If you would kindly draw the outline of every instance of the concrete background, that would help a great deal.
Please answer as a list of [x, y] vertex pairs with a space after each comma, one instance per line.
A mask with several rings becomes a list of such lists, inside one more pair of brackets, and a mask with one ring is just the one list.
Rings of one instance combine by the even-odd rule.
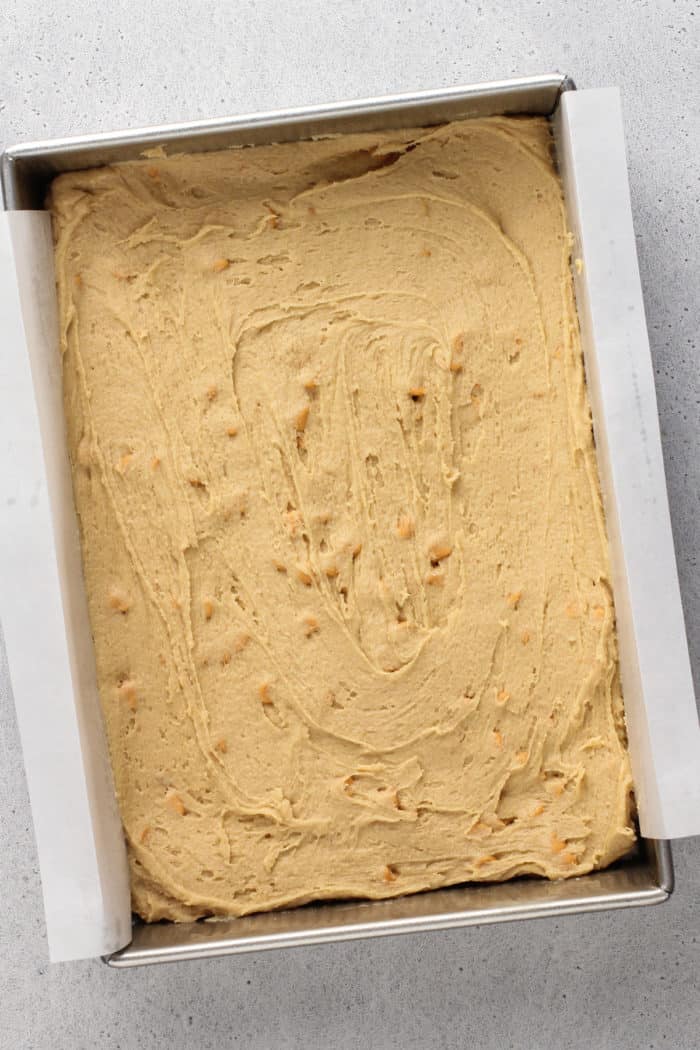
[[[700, 270], [700, 10], [684, 0], [487, 3], [305, 0], [268, 0], [75, 3], [64, 0], [3, 0], [0, 34], [0, 148], [24, 140], [538, 73], [559, 69], [572, 74], [580, 87], [618, 84], [623, 92], [633, 204], [653, 355], [679, 569], [696, 683], [700, 677], [700, 577], [697, 522], [700, 509], [700, 298], [697, 287]], [[700, 1046], [700, 840], [685, 841], [675, 849], [678, 888], [670, 903], [659, 908], [331, 946], [118, 973], [97, 962], [52, 966], [47, 965], [39, 881], [27, 796], [6, 668], [0, 661], [0, 1047], [68, 1050], [99, 1047], [288, 1048], [540, 1048], [696, 1048]]]

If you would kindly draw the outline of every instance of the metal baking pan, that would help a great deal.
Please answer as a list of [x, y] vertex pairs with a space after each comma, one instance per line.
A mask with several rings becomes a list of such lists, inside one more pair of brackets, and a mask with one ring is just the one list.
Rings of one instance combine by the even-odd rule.
[[[115, 967], [216, 956], [256, 950], [457, 927], [659, 903], [667, 899], [673, 888], [673, 869], [669, 842], [641, 838], [633, 853], [607, 870], [555, 883], [528, 877], [497, 884], [472, 884], [382, 901], [311, 904], [293, 909], [226, 920], [207, 920], [183, 924], [134, 922], [132, 942], [105, 960]], [[5, 207], [10, 210], [43, 208], [48, 183], [58, 173], [136, 158], [148, 147], [162, 146], [168, 153], [197, 152], [336, 134], [436, 124], [457, 119], [502, 114], [554, 115], [563, 92], [575, 90], [573, 81], [561, 73], [479, 85], [260, 114], [28, 144], [9, 149], [2, 155], [1, 176]]]
[[550, 882], [533, 878], [521, 878], [502, 883], [469, 885], [425, 892], [381, 901], [306, 905], [298, 908], [228, 920], [207, 920], [187, 924], [134, 922], [132, 943], [105, 960], [116, 967], [219, 956], [265, 949], [298, 946], [400, 933], [413, 933], [491, 923], [661, 903], [667, 899], [674, 885], [669, 843], [642, 839], [634, 855], [606, 870], [577, 878]]
[[168, 153], [213, 151], [235, 146], [291, 141], [325, 135], [431, 125], [453, 120], [504, 114], [552, 115], [562, 91], [573, 89], [574, 83], [566, 76], [554, 74], [475, 85], [263, 113], [238, 117], [150, 127], [120, 132], [25, 144], [8, 149], [2, 156], [1, 176], [5, 206], [7, 210], [42, 208], [48, 183], [57, 173], [92, 167], [137, 158], [148, 148], [163, 146]]

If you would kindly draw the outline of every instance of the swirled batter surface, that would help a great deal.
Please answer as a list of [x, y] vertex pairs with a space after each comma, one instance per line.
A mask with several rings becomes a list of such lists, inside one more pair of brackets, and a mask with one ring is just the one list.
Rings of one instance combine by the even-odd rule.
[[246, 913], [323, 898], [384, 897], [472, 880], [501, 880], [526, 872], [558, 879], [605, 865], [626, 851], [634, 839], [606, 537], [569, 268], [570, 244], [545, 121], [498, 118], [413, 130], [130, 163], [57, 178], [52, 189], [68, 429], [102, 704], [131, 864], [134, 907], [146, 920]]

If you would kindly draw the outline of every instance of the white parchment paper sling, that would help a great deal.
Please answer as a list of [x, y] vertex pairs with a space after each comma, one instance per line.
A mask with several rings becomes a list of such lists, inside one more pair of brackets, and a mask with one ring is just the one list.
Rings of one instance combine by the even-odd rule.
[[50, 217], [44, 212], [0, 212], [0, 610], [26, 770], [39, 858], [51, 961], [59, 961], [106, 954], [128, 944], [131, 934], [128, 869], [97, 694], [93, 649], [82, 576], [79, 541], [65, 439]]
[[668, 504], [653, 373], [633, 229], [620, 98], [617, 88], [564, 93], [555, 120], [557, 150], [574, 239], [574, 256], [582, 261], [582, 272], [573, 271], [611, 553], [622, 679], [631, 758], [642, 835], [652, 838], [672, 838], [700, 834], [700, 734], [682, 610]]

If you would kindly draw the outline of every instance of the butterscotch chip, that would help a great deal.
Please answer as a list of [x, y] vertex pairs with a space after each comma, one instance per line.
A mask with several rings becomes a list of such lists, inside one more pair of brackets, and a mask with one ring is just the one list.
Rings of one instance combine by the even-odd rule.
[[298, 534], [303, 524], [303, 520], [302, 516], [298, 510], [293, 508], [288, 510], [284, 513], [284, 519], [290, 535], [294, 537]]
[[506, 599], [509, 606], [514, 609], [518, 609], [520, 602], [522, 598], [522, 591], [516, 591], [508, 594]]
[[319, 622], [315, 616], [311, 614], [305, 614], [302, 618], [302, 622], [304, 626], [304, 633], [307, 638], [320, 631]]
[[212, 265], [212, 269], [216, 272], [222, 272], [229, 268], [231, 262], [226, 258], [218, 258]]
[[439, 572], [430, 572], [425, 576], [425, 581], [428, 586], [440, 587], [444, 587], [445, 583], [445, 575]]
[[128, 612], [132, 605], [131, 601], [125, 592], [118, 588], [112, 588], [109, 593], [107, 601], [110, 608], [115, 611], [124, 614]]
[[214, 749], [218, 752], [223, 754], [228, 752], [228, 745], [226, 739], [222, 737], [218, 739], [214, 745]]
[[166, 794], [165, 801], [166, 806], [179, 816], [184, 816], [188, 811], [180, 795], [170, 789]]
[[303, 566], [298, 566], [296, 572], [297, 579], [305, 586], [309, 587], [312, 585], [313, 579], [312, 572], [310, 566], [307, 565]]
[[425, 396], [426, 392], [426, 388], [422, 386], [414, 386], [408, 389], [408, 395], [411, 399], [416, 400], [420, 400]]
[[493, 829], [489, 825], [483, 821], [479, 819], [473, 826], [470, 830], [470, 834], [474, 832], [480, 835], [483, 834], [491, 834]]
[[124, 476], [135, 459], [135, 454], [132, 452], [126, 452], [121, 455], [115, 465], [115, 469], [120, 475]]
[[430, 559], [432, 563], [436, 564], [447, 558], [451, 555], [453, 549], [450, 545], [443, 543], [435, 543], [430, 546], [429, 551]]
[[496, 747], [500, 750], [504, 749], [503, 748], [504, 740], [503, 735], [500, 730], [495, 729], [493, 732], [493, 736]]
[[415, 532], [415, 525], [413, 519], [408, 515], [401, 515], [398, 520], [396, 530], [399, 537], [404, 539], [408, 539], [414, 536]]
[[231, 425], [226, 428], [227, 437], [228, 436], [232, 438], [238, 435], [238, 427]]
[[449, 367], [452, 372], [461, 372], [463, 368], [462, 356], [464, 348], [464, 333], [459, 333], [452, 339], [452, 358], [451, 356]]
[[398, 876], [398, 871], [394, 865], [386, 865], [383, 872], [383, 880], [388, 883], [395, 882]]
[[120, 699], [127, 703], [131, 711], [135, 711], [137, 707], [137, 690], [135, 681], [131, 679], [123, 679], [118, 686], [118, 692]]
[[294, 424], [295, 430], [300, 433], [304, 432], [306, 428], [310, 411], [309, 406], [305, 406], [295, 415]]
[[263, 706], [269, 706], [274, 703], [270, 694], [270, 687], [269, 683], [263, 683], [258, 686], [258, 693]]
[[567, 843], [556, 835], [557, 834], [552, 834], [550, 842], [551, 849], [553, 853], [558, 853], [562, 852], [565, 848]]

